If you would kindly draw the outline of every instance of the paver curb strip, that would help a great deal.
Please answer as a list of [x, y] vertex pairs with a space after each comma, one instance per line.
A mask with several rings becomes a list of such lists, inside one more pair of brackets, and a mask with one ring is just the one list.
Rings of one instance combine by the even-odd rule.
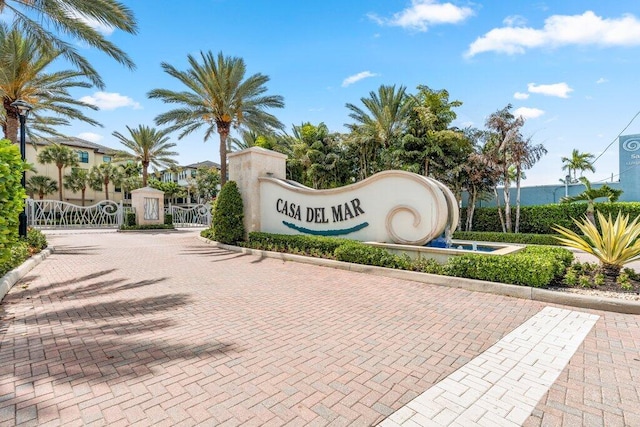
[[537, 288], [471, 279], [392, 269], [383, 267], [370, 266], [320, 258], [316, 258], [299, 255], [253, 249], [224, 244], [198, 236], [199, 240], [218, 247], [232, 251], [272, 258], [340, 269], [429, 284], [456, 288], [473, 291], [513, 297], [582, 308], [607, 311], [628, 314], [640, 314], [640, 303], [631, 301], [558, 292]]
[[4, 297], [15, 284], [30, 271], [39, 264], [54, 251], [54, 247], [47, 247], [39, 253], [32, 256], [19, 266], [10, 271], [0, 278], [0, 302]]

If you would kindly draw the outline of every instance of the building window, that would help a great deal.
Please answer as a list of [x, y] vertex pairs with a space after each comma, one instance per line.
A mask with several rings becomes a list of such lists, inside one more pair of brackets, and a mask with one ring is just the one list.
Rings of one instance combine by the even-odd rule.
[[89, 153], [86, 151], [78, 151], [78, 159], [80, 163], [88, 163], [89, 161]]
[[122, 191], [121, 187], [117, 187], [117, 185], [114, 190], [117, 194], [118, 193], [122, 192]]
[[111, 156], [103, 156], [103, 162], [106, 163], [110, 163], [112, 159]]

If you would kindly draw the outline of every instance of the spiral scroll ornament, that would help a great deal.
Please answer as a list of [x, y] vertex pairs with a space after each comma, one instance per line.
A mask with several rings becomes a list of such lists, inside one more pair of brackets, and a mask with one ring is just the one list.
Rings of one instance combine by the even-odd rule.
[[433, 231], [433, 227], [429, 227], [429, 231], [427, 234], [416, 240], [408, 240], [399, 236], [397, 232], [394, 228], [393, 221], [394, 216], [400, 212], [409, 212], [414, 218], [412, 226], [417, 229], [420, 225], [422, 221], [420, 213], [413, 207], [406, 205], [399, 205], [389, 211], [386, 217], [385, 223], [387, 231], [392, 238], [394, 242], [399, 244], [416, 245], [422, 246], [435, 237], [438, 233]]
[[111, 215], [115, 214], [118, 210], [119, 209], [119, 205], [115, 202], [110, 200], [104, 200], [95, 205], [103, 214], [107, 215]]
[[623, 149], [626, 151], [638, 151], [640, 148], [640, 140], [636, 139], [627, 139], [622, 145]]

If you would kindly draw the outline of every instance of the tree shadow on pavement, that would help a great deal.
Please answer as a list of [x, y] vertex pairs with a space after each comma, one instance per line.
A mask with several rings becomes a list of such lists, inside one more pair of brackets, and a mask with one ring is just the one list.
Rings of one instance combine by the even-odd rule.
[[97, 246], [90, 246], [86, 245], [82, 246], [73, 246], [61, 245], [59, 246], [54, 246], [54, 250], [53, 253], [57, 255], [97, 255], [96, 251], [101, 248]]

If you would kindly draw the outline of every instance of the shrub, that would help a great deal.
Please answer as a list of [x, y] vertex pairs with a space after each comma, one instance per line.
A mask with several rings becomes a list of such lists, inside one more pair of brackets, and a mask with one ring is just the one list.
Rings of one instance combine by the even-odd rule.
[[304, 254], [317, 254], [326, 258], [333, 258], [335, 249], [350, 240], [338, 238], [317, 236], [295, 235], [274, 234], [259, 232], [249, 233], [248, 240], [245, 246], [256, 249], [269, 250], [281, 252]]
[[409, 270], [432, 274], [440, 274], [440, 275], [444, 273], [444, 267], [433, 259], [420, 257], [416, 259], [409, 261]]
[[14, 257], [15, 246], [19, 239], [18, 235], [19, 215], [24, 209], [25, 192], [21, 184], [22, 173], [25, 166], [21, 159], [19, 149], [8, 140], [2, 139], [0, 142], [0, 262], [9, 261]]
[[27, 242], [18, 239], [11, 248], [7, 251], [7, 255], [4, 260], [0, 261], [0, 277], [21, 264], [29, 257], [29, 246]]
[[409, 265], [406, 259], [390, 253], [386, 249], [371, 246], [355, 241], [349, 241], [341, 245], [335, 249], [334, 253], [337, 260], [354, 263], [391, 268], [408, 269]]
[[167, 225], [172, 225], [173, 223], [173, 218], [172, 214], [165, 214], [164, 217], [164, 224]]
[[528, 247], [517, 253], [506, 255], [487, 255], [469, 254], [451, 258], [444, 267], [445, 274], [458, 277], [463, 277], [511, 284], [538, 287], [544, 287], [559, 279], [564, 273], [567, 266], [571, 264], [574, 255], [569, 251], [561, 248], [542, 247]]
[[136, 213], [134, 212], [127, 212], [125, 216], [124, 225], [128, 227], [135, 226], [136, 224]]
[[235, 244], [243, 240], [245, 232], [243, 221], [244, 216], [243, 211], [243, 204], [241, 196], [236, 183], [233, 181], [228, 181], [222, 188], [220, 193], [217, 199], [212, 219], [215, 239], [219, 242], [227, 244]]
[[47, 247], [47, 242], [46, 237], [39, 229], [29, 228], [27, 232], [27, 241], [31, 254], [38, 253], [42, 250]]
[[201, 236], [210, 240], [214, 240], [214, 232], [213, 228], [207, 228], [209, 229], [202, 230], [200, 234]]
[[463, 240], [478, 241], [499, 242], [525, 244], [546, 245], [552, 245], [557, 246], [559, 243], [555, 236], [560, 236], [556, 234], [552, 235], [546, 234], [516, 233], [490, 232], [468, 232], [458, 231], [454, 233], [453, 238]]

